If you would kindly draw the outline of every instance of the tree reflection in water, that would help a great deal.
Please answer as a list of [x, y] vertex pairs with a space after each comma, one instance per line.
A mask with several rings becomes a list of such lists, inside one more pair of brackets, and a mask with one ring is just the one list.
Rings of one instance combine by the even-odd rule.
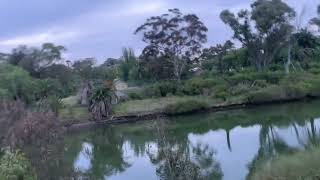
[[147, 152], [150, 158], [151, 162], [157, 166], [156, 172], [161, 180], [197, 180], [218, 179], [222, 179], [223, 175], [219, 164], [215, 161], [214, 156], [214, 151], [210, 149], [208, 145], [203, 146], [199, 143], [195, 148], [190, 144], [187, 137], [182, 140], [177, 140], [167, 129], [165, 120], [159, 120], [155, 122], [155, 129], [157, 148], [156, 152], [149, 151]]
[[90, 150], [84, 151], [90, 159], [90, 165], [91, 163], [90, 169], [85, 172], [77, 171], [77, 179], [86, 178], [98, 180], [103, 179], [107, 177], [124, 171], [131, 166], [124, 158], [123, 151], [123, 145], [124, 141], [122, 137], [118, 134], [114, 132], [112, 128], [107, 128], [102, 131], [98, 131], [94, 133], [90, 134], [87, 140], [90, 142], [92, 149]]
[[[261, 128], [259, 138], [260, 136], [260, 147], [256, 156], [250, 164], [248, 165], [249, 169], [249, 173], [246, 179], [250, 179], [257, 169], [267, 162], [275, 158], [281, 154], [291, 154], [300, 150], [301, 148], [289, 146], [280, 136], [276, 130], [276, 126], [272, 124], [267, 125], [262, 125]], [[320, 139], [320, 132], [317, 128], [315, 124], [315, 120], [316, 119], [312, 118], [308, 121], [300, 122], [300, 124], [293, 122], [290, 124], [294, 130], [296, 137], [297, 141], [301, 147], [306, 149], [312, 147], [319, 145]], [[302, 139], [301, 132], [306, 132], [306, 139]]]

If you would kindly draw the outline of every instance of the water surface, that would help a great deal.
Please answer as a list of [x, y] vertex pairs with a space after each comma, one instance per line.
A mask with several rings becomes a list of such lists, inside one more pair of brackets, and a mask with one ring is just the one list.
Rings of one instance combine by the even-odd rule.
[[135, 180], [145, 179], [149, 180], [164, 179], [183, 179], [191, 177], [195, 179], [222, 179], [227, 180], [246, 179], [262, 164], [267, 160], [275, 157], [280, 154], [288, 154], [305, 149], [319, 142], [320, 114], [320, 101], [312, 101], [278, 105], [259, 106], [255, 108], [235, 110], [215, 113], [203, 113], [166, 119], [158, 119], [154, 121], [140, 122], [133, 124], [120, 125], [98, 129], [93, 129], [83, 132], [69, 133], [58, 149], [59, 158], [55, 158], [57, 162], [50, 165], [49, 176], [53, 179], [58, 179], [71, 172], [78, 177], [86, 179]]

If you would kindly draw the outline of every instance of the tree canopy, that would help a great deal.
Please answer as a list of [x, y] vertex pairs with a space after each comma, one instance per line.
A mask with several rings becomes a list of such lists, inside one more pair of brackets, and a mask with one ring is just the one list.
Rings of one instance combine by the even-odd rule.
[[208, 30], [202, 21], [194, 14], [182, 14], [179, 9], [169, 9], [169, 13], [158, 16], [154, 16], [148, 19], [144, 24], [137, 28], [135, 32], [136, 34], [141, 32], [143, 35], [143, 41], [148, 44], [144, 49], [142, 53], [143, 56], [162, 57], [166, 57], [170, 60], [173, 65], [175, 78], [179, 80], [184, 69], [185, 64], [186, 60], [192, 60], [192, 56], [193, 57], [201, 52], [201, 48], [203, 43], [207, 42], [207, 36], [206, 34]]

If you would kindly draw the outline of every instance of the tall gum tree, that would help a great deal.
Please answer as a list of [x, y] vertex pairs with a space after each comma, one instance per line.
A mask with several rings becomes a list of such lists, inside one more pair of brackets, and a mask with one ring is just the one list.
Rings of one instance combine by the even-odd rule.
[[258, 0], [251, 4], [251, 11], [247, 10], [242, 10], [236, 14], [233, 13], [228, 10], [224, 10], [220, 15], [220, 17], [224, 23], [230, 26], [234, 33], [233, 37], [241, 42], [243, 46], [247, 48], [250, 62], [259, 70], [265, 69], [274, 59], [276, 55], [288, 42], [288, 40], [293, 28], [290, 24], [290, 22], [296, 15], [295, 11], [284, 2], [280, 0]]
[[142, 55], [158, 57], [168, 58], [173, 65], [173, 73], [176, 79], [176, 80], [180, 81], [182, 72], [183, 73], [187, 61], [193, 60], [196, 55], [200, 54], [201, 50], [203, 44], [207, 42], [207, 36], [206, 34], [208, 30], [204, 23], [194, 14], [182, 14], [179, 9], [169, 9], [167, 14], [163, 14], [159, 16], [154, 16], [146, 20], [146, 22], [142, 25], [136, 29], [135, 34], [142, 33], [143, 37], [143, 41], [148, 45], [143, 49]]

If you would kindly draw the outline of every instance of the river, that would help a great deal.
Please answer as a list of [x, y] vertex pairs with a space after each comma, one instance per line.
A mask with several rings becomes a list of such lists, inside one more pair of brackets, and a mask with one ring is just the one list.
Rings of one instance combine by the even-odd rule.
[[262, 164], [280, 154], [288, 154], [305, 149], [320, 142], [320, 101], [310, 101], [286, 104], [261, 106], [253, 108], [211, 113], [201, 113], [164, 119], [157, 119], [153, 121], [139, 122], [132, 124], [116, 125], [98, 129], [91, 129], [79, 132], [69, 132], [60, 145], [52, 150], [54, 155], [50, 163], [44, 163], [43, 168], [49, 170], [42, 172], [53, 179], [58, 179], [72, 172], [73, 176], [82, 177], [82, 179], [134, 180], [179, 179], [207, 179], [240, 180], [247, 179]]

